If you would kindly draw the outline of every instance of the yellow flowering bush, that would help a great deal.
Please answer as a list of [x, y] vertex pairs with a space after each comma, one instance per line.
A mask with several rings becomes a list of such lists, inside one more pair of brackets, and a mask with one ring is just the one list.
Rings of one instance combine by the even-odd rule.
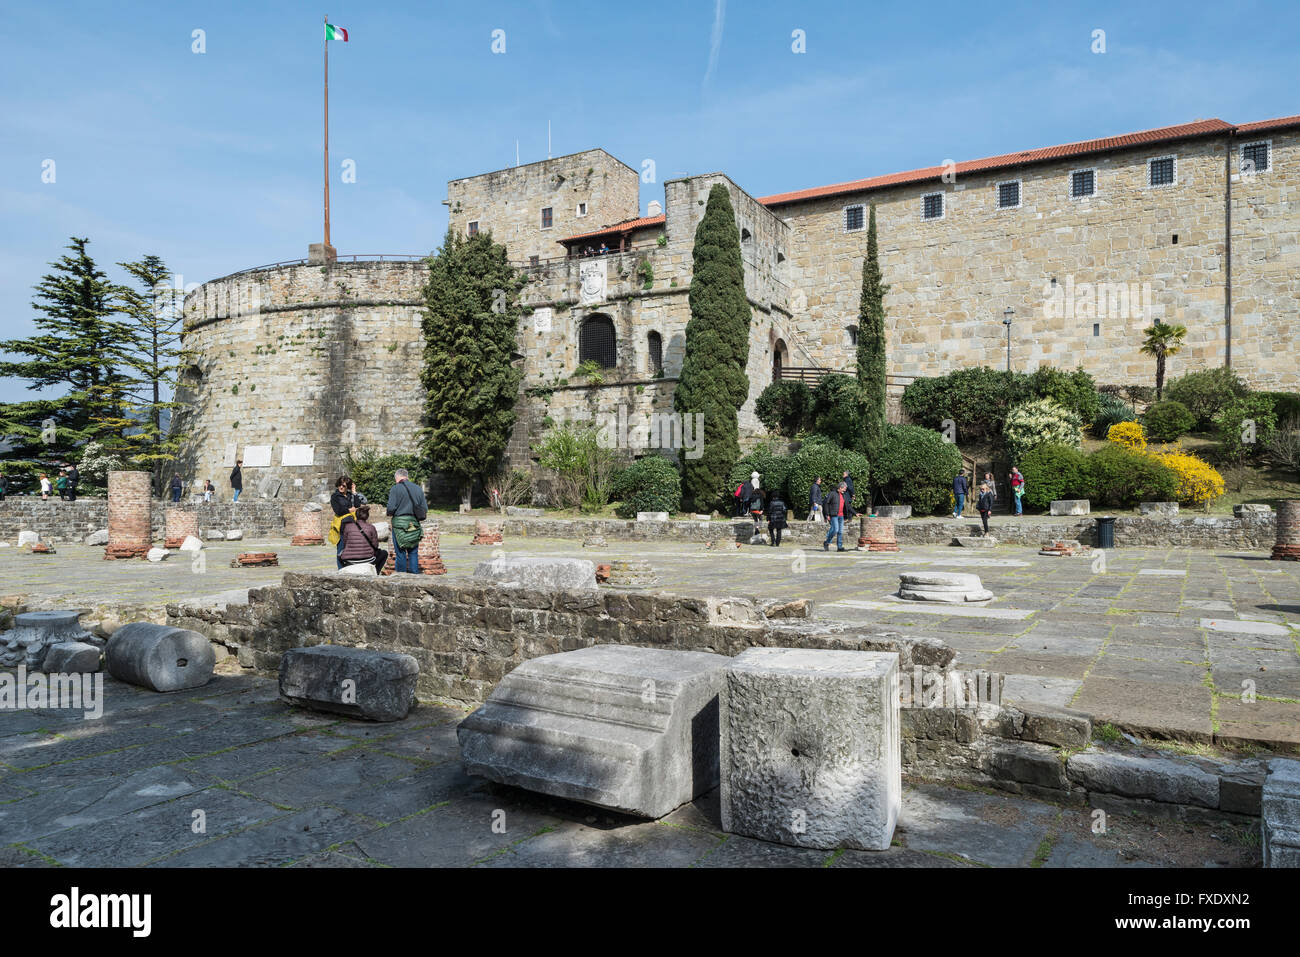
[[1141, 452], [1147, 449], [1147, 441], [1144, 428], [1139, 422], [1127, 421], [1114, 424], [1107, 430], [1106, 437], [1108, 441], [1131, 451]]
[[1205, 508], [1224, 494], [1225, 484], [1221, 474], [1206, 462], [1193, 454], [1175, 448], [1163, 447], [1158, 451], [1147, 453], [1173, 471], [1177, 476], [1176, 496], [1181, 504]]

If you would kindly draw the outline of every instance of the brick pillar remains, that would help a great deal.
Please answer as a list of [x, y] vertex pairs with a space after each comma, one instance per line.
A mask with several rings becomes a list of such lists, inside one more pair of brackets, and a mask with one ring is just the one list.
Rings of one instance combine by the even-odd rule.
[[323, 520], [323, 511], [308, 511], [304, 510], [295, 514], [293, 526], [293, 536], [290, 545], [323, 545], [325, 541], [322, 530]]
[[[423, 535], [417, 548], [418, 563], [423, 575], [439, 575], [446, 574], [446, 569], [440, 557], [440, 528], [438, 523], [422, 523]], [[390, 575], [395, 572], [395, 542], [391, 534], [387, 543], [389, 555], [381, 574]]]
[[1272, 559], [1277, 560], [1300, 561], [1300, 500], [1288, 500], [1280, 503], [1278, 508], [1276, 530], [1276, 543], [1272, 551]]
[[138, 558], [145, 557], [152, 544], [151, 501], [151, 474], [143, 471], [110, 471], [108, 475], [107, 500], [109, 542], [105, 550], [105, 559]]
[[483, 520], [476, 520], [475, 525], [475, 534], [470, 545], [491, 545], [503, 543], [503, 525], [494, 526]]
[[165, 537], [164, 546], [169, 549], [178, 549], [184, 541], [187, 536], [199, 537], [198, 515], [196, 511], [184, 509], [178, 506], [173, 506], [165, 509]]
[[895, 536], [894, 519], [862, 515], [860, 521], [860, 536], [858, 542], [858, 549], [876, 552], [895, 552], [899, 550]]

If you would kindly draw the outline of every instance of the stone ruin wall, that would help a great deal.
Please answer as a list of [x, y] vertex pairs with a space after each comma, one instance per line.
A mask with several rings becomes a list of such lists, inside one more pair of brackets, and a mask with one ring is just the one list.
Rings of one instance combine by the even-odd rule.
[[[177, 416], [178, 428], [190, 433], [181, 472], [190, 492], [210, 477], [222, 501], [231, 500], [228, 476], [236, 455], [244, 458], [242, 498], [256, 496], [262, 480], [279, 481], [280, 499], [304, 499], [331, 491], [334, 478], [343, 470], [343, 452], [350, 448], [373, 447], [382, 453], [413, 451], [424, 414], [419, 378], [422, 361], [421, 290], [427, 271], [422, 262], [342, 262], [331, 265], [297, 265], [255, 270], [206, 283], [186, 298], [184, 347], [194, 358], [182, 378], [177, 398], [191, 406]], [[287, 446], [311, 446], [311, 464], [285, 464]], [[267, 466], [250, 466], [249, 448], [271, 446]]]

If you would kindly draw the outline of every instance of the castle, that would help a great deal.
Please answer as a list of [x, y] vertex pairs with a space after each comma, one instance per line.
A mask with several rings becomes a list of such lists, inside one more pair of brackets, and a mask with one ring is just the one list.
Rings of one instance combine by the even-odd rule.
[[[720, 172], [671, 180], [642, 217], [639, 172], [599, 148], [449, 182], [449, 227], [465, 236], [489, 229], [527, 278], [518, 347], [525, 375], [508, 460], [521, 467], [549, 422], [670, 411], [685, 342], [694, 234], [713, 184], [728, 188], [740, 231], [746, 290], [753, 309], [748, 369], [751, 395], [739, 414], [743, 437], [761, 434], [753, 400], [775, 378], [816, 378], [854, 368], [857, 313], [869, 207], [876, 206], [885, 282], [890, 383], [894, 399], [910, 379], [981, 364], [1030, 371], [1042, 365], [1089, 370], [1100, 383], [1150, 383], [1154, 363], [1139, 352], [1144, 330], [1156, 318], [1188, 327], [1184, 349], [1169, 362], [1169, 374], [1228, 364], [1255, 388], [1300, 390], [1294, 345], [1300, 322], [1300, 115], [1237, 126], [1216, 119], [755, 198]], [[258, 267], [206, 283], [185, 299], [185, 345], [194, 360], [181, 377], [179, 427], [191, 435], [183, 461], [189, 479], [219, 481], [240, 455], [250, 488], [267, 481], [284, 498], [325, 492], [350, 446], [409, 452], [419, 429], [423, 259], [417, 256], [334, 260], [317, 252], [316, 259]], [[601, 370], [592, 379], [574, 375], [584, 361]]]

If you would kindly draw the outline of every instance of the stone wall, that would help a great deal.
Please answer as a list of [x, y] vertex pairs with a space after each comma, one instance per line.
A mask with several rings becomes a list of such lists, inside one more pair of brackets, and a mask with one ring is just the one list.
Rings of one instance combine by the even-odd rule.
[[[89, 533], [108, 528], [107, 499], [79, 497], [76, 502], [42, 501], [34, 497], [10, 497], [0, 502], [0, 540], [15, 542], [20, 531], [36, 531], [43, 541], [54, 544], [80, 544]], [[242, 529], [246, 540], [251, 537], [283, 536], [285, 532], [285, 505], [275, 501], [244, 501], [237, 503], [213, 503], [182, 507], [197, 513], [200, 536], [210, 529], [230, 530]], [[150, 504], [152, 539], [161, 543], [165, 535], [167, 510], [179, 507], [155, 500]]]
[[[343, 470], [342, 455], [347, 448], [372, 447], [382, 452], [413, 451], [424, 408], [417, 394], [422, 358], [420, 323], [421, 290], [427, 271], [423, 263], [377, 261], [258, 269], [207, 283], [186, 297], [184, 347], [197, 358], [182, 374], [176, 399], [189, 405], [177, 413], [177, 427], [190, 435], [178, 471], [193, 490], [211, 478], [221, 501], [233, 497], [227, 478], [237, 456], [243, 458], [243, 497], [255, 495], [262, 480], [278, 481], [280, 498], [309, 498], [332, 489], [333, 479]], [[253, 465], [249, 447], [270, 447], [267, 465]], [[305, 458], [284, 460], [295, 452]]]
[[548, 592], [506, 587], [465, 579], [422, 580], [405, 576], [360, 581], [348, 575], [287, 573], [279, 586], [249, 590], [249, 604], [212, 608], [196, 605], [168, 606], [169, 622], [198, 631], [238, 652], [240, 663], [265, 674], [277, 674], [281, 654], [289, 648], [327, 643], [399, 651], [416, 657], [421, 669], [417, 690], [421, 696], [472, 704], [482, 701], [503, 676], [526, 659], [598, 644], [612, 643], [735, 654], [753, 645], [897, 651], [904, 668], [916, 664], [947, 667], [955, 653], [935, 639], [908, 638], [887, 630], [804, 618], [810, 609], [807, 602], [769, 602], [763, 605], [743, 598], [706, 599], [604, 590], [593, 592]]

